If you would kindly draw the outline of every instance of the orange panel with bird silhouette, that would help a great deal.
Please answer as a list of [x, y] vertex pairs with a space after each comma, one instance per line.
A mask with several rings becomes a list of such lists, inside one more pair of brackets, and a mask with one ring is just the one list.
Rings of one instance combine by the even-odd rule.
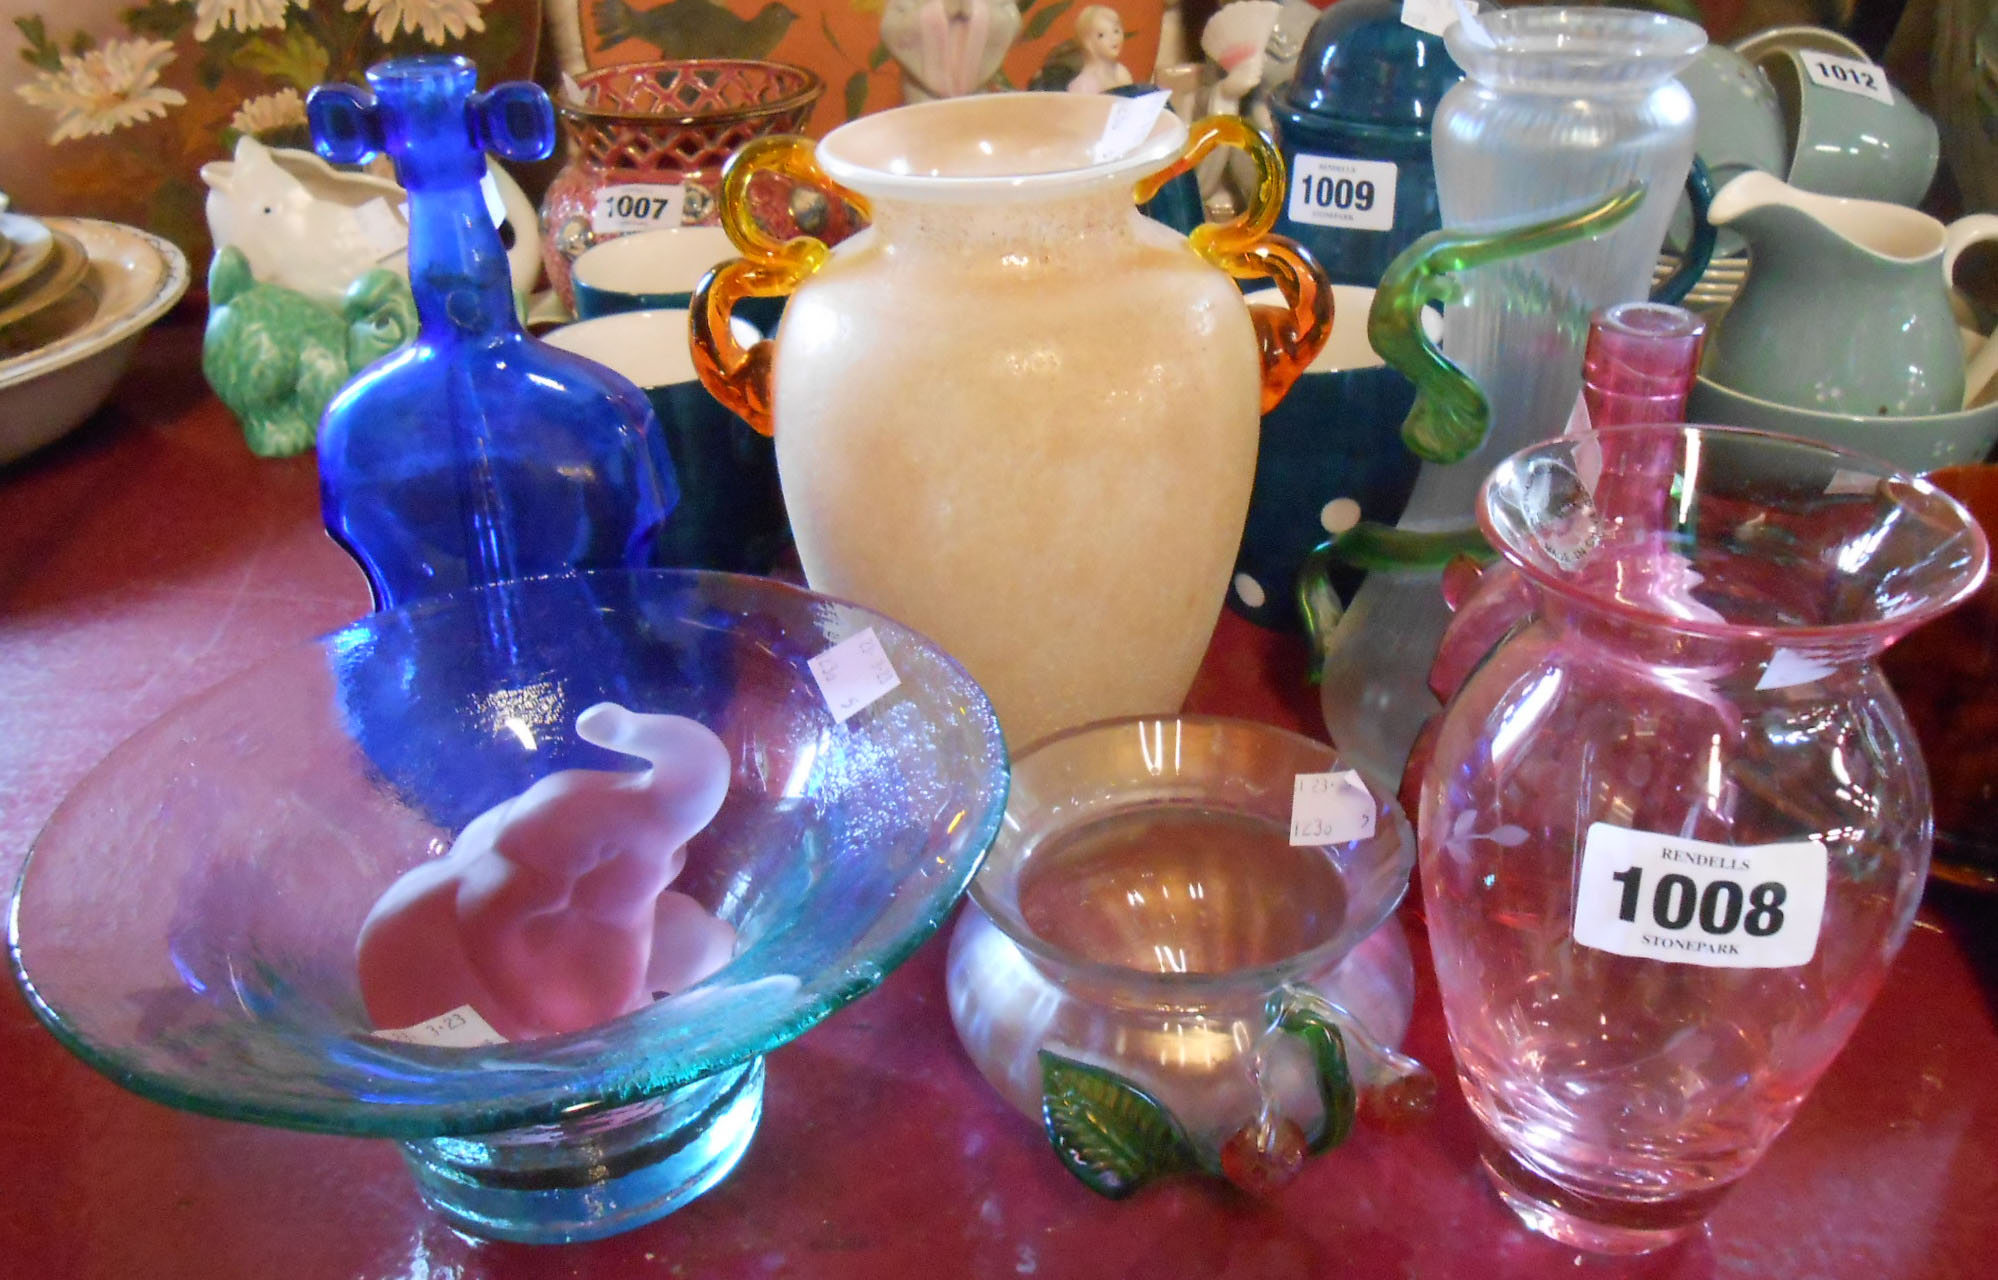
[[[903, 73], [881, 39], [882, 18], [889, 7], [938, 10], [928, 16], [947, 39], [982, 20], [974, 10], [989, 4], [1009, 5], [1010, 0], [575, 0], [570, 47], [589, 68], [653, 59], [735, 57], [768, 58], [808, 68], [823, 78], [827, 88], [812, 118], [809, 131], [817, 135], [849, 119], [903, 102]], [[1058, 67], [1076, 56], [1074, 21], [1094, 0], [1021, 0], [1018, 36], [1002, 62], [994, 87], [1029, 87], [1052, 59]], [[1141, 81], [1149, 76], [1156, 54], [1165, 0], [1106, 0], [1121, 18], [1126, 32], [1121, 61]], [[570, 4], [552, 4], [553, 20], [563, 22]]]

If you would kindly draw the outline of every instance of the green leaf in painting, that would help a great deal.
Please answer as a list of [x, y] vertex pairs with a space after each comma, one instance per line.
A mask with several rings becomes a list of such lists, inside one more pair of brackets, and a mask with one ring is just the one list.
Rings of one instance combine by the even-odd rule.
[[61, 64], [60, 52], [47, 36], [44, 21], [39, 15], [14, 18], [14, 24], [27, 42], [27, 47], [19, 51], [22, 59], [30, 65], [45, 71], [59, 71]]
[[306, 90], [326, 80], [330, 59], [326, 50], [313, 36], [298, 28], [285, 30], [280, 44], [267, 37], [260, 37], [245, 44], [234, 58], [237, 64]]
[[120, 15], [121, 21], [132, 34], [167, 39], [173, 38], [192, 24], [195, 14], [194, 6], [172, 0], [148, 0], [147, 3], [126, 9]]
[[1074, 0], [1056, 0], [1056, 2], [1038, 12], [1025, 24], [1020, 38], [1025, 41], [1037, 39], [1046, 34], [1056, 20], [1069, 10]]
[[196, 80], [205, 91], [212, 92], [218, 89], [227, 73], [226, 63], [211, 50], [205, 52], [196, 68]]
[[846, 119], [851, 120], [859, 116], [864, 106], [868, 91], [868, 72], [859, 70], [851, 76], [846, 83], [844, 92]]
[[69, 50], [72, 56], [81, 57], [96, 48], [97, 42], [94, 36], [86, 31], [78, 30], [72, 37], [69, 44]]
[[1070, 1059], [1044, 1049], [1038, 1054], [1042, 1073], [1043, 1122], [1051, 1144], [1069, 1172], [1097, 1194], [1113, 1199], [1125, 1198], [1154, 1176], [1198, 1170], [1199, 1158], [1181, 1125], [1159, 1102], [1116, 1072]]
[[869, 71], [879, 70], [889, 60], [890, 54], [883, 43], [878, 42], [868, 56], [867, 63]]
[[843, 47], [839, 44], [838, 40], [831, 27], [825, 11], [822, 9], [820, 13], [821, 29], [827, 41], [836, 52], [840, 53], [842, 57], [846, 56]]

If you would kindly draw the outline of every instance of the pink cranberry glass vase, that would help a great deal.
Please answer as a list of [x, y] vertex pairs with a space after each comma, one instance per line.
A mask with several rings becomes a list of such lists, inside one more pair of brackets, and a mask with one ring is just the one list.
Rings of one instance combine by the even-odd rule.
[[[1484, 533], [1520, 575], [1518, 590], [1480, 592], [1452, 622], [1437, 667], [1467, 674], [1446, 708], [1420, 789], [1420, 868], [1438, 978], [1464, 1091], [1481, 1123], [1485, 1166], [1505, 1201], [1529, 1227], [1584, 1250], [1639, 1254], [1684, 1237], [1776, 1138], [1858, 1021], [1912, 922], [1931, 847], [1930, 790], [1913, 731], [1875, 659], [1895, 639], [1967, 598], [1986, 575], [1988, 547], [1975, 522], [1947, 493], [1862, 456], [1759, 432], [1639, 425], [1562, 438], [1514, 454], [1487, 479], [1479, 506]], [[1482, 663], [1451, 652], [1490, 638], [1494, 612], [1511, 610], [1516, 624]]]

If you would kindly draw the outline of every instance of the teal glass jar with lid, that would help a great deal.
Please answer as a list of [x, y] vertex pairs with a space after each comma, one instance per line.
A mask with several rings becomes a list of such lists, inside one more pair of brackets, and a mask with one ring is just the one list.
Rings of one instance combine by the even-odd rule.
[[1277, 230], [1310, 248], [1334, 284], [1376, 286], [1389, 262], [1418, 237], [1440, 226], [1430, 130], [1440, 98], [1464, 76], [1440, 37], [1403, 23], [1401, 0], [1343, 0], [1313, 22], [1293, 76], [1271, 107], [1290, 187]]

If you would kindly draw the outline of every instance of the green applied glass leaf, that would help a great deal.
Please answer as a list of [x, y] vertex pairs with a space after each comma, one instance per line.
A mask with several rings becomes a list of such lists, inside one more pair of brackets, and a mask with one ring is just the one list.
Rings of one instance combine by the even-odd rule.
[[1490, 405], [1478, 383], [1446, 357], [1422, 329], [1422, 313], [1431, 302], [1448, 302], [1462, 285], [1456, 277], [1482, 266], [1546, 250], [1610, 230], [1631, 214], [1645, 198], [1642, 186], [1635, 183], [1606, 198], [1538, 222], [1476, 231], [1446, 227], [1422, 236], [1394, 259], [1385, 270], [1368, 316], [1368, 338], [1383, 359], [1417, 384], [1418, 396], [1402, 428], [1403, 442], [1419, 459], [1440, 464], [1456, 463], [1473, 453], [1484, 441], [1490, 422]]
[[1311, 684], [1320, 684], [1325, 654], [1346, 607], [1332, 587], [1331, 575], [1334, 565], [1343, 565], [1369, 572], [1391, 572], [1409, 570], [1440, 571], [1455, 557], [1464, 554], [1480, 565], [1491, 562], [1497, 556], [1479, 530], [1409, 531], [1372, 521], [1362, 521], [1310, 551], [1298, 571], [1295, 590], [1296, 605], [1312, 650], [1308, 679]]
[[1490, 563], [1497, 556], [1482, 533], [1475, 528], [1435, 531], [1408, 531], [1377, 522], [1361, 521], [1332, 539], [1329, 544], [1332, 559], [1369, 572], [1405, 569], [1440, 570], [1459, 554], [1467, 555], [1480, 564]]
[[1083, 1184], [1105, 1198], [1122, 1199], [1156, 1176], [1199, 1170], [1199, 1159], [1182, 1126], [1161, 1103], [1119, 1074], [1044, 1050], [1039, 1053], [1043, 1084], [1043, 1120], [1050, 1142], [1065, 1166]]
[[1341, 1144], [1351, 1133], [1357, 1108], [1357, 1096], [1349, 1066], [1342, 1034], [1327, 1010], [1315, 1001], [1299, 999], [1281, 994], [1271, 1002], [1276, 1027], [1302, 1040], [1312, 1055], [1324, 1117], [1320, 1130], [1309, 1143], [1309, 1154], [1318, 1154]]

